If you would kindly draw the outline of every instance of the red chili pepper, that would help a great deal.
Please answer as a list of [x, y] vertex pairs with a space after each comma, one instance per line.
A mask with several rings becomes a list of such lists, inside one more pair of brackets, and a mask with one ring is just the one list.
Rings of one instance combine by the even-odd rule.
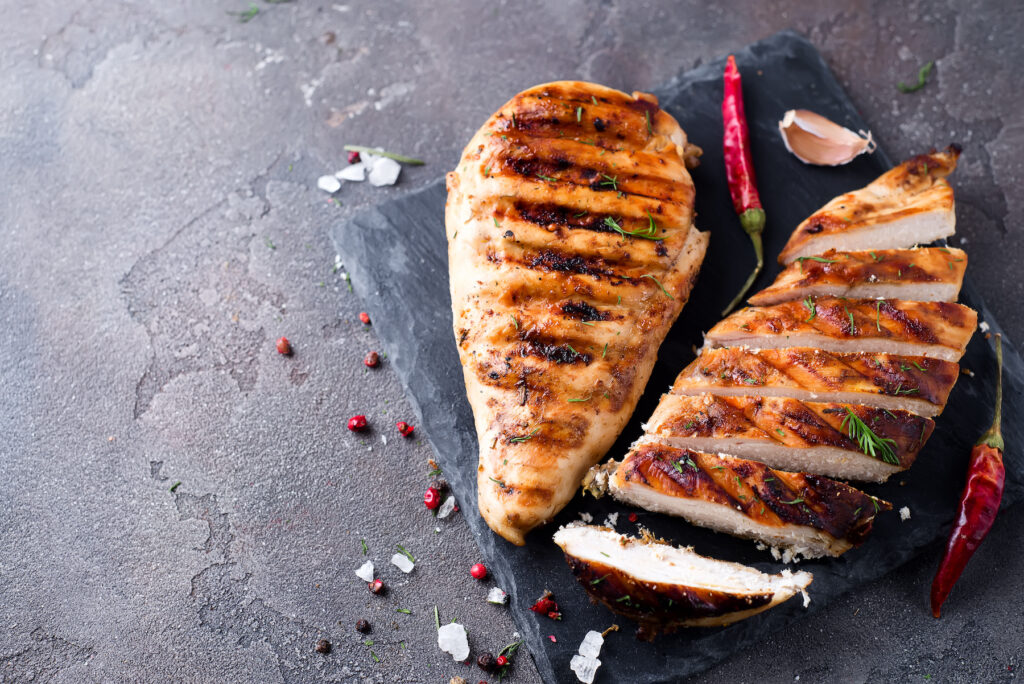
[[765, 224], [766, 217], [759, 198], [750, 148], [748, 126], [744, 111], [741, 77], [736, 66], [734, 57], [730, 55], [727, 60], [724, 76], [724, 93], [722, 105], [723, 126], [724, 130], [723, 146], [726, 177], [735, 210], [739, 216], [741, 225], [752, 241], [756, 258], [756, 266], [737, 296], [722, 312], [723, 316], [729, 313], [744, 297], [763, 267], [763, 257], [762, 234]]
[[399, 433], [404, 437], [409, 437], [414, 433], [415, 427], [409, 424], [404, 421], [399, 421], [396, 423], [396, 427]]
[[364, 430], [367, 426], [367, 420], [365, 415], [355, 415], [349, 419], [347, 426], [349, 430], [358, 432]]
[[428, 487], [424, 494], [424, 503], [427, 509], [434, 510], [436, 509], [442, 504], [440, 491], [434, 487]]
[[292, 354], [292, 349], [289, 340], [285, 337], [280, 337], [276, 342], [276, 348], [279, 354], [288, 356]]
[[960, 501], [956, 522], [950, 536], [946, 551], [932, 584], [931, 593], [931, 606], [934, 618], [939, 618], [942, 605], [971, 557], [991, 528], [999, 509], [1005, 481], [1005, 470], [1002, 458], [1004, 442], [1001, 432], [1002, 364], [1001, 336], [996, 334], [995, 341], [998, 374], [997, 378], [994, 419], [992, 425], [972, 449], [967, 480]]

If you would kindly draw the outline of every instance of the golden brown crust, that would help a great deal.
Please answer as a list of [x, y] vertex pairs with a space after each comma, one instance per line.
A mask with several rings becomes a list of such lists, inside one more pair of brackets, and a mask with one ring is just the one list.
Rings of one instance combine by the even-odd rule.
[[[747, 337], [768, 336], [786, 338], [801, 335], [820, 335], [827, 339], [843, 341], [858, 340], [890, 341], [923, 345], [944, 349], [957, 358], [962, 355], [977, 325], [977, 313], [964, 305], [946, 302], [919, 302], [898, 300], [850, 299], [830, 297], [814, 297], [811, 302], [791, 301], [765, 307], [747, 307], [736, 312], [717, 324], [708, 332], [707, 337], [716, 347], [742, 342]], [[921, 350], [931, 356], [935, 354]]]
[[770, 286], [750, 297], [749, 303], [754, 306], [769, 305], [785, 301], [801, 299], [809, 295], [849, 296], [851, 289], [886, 288], [892, 290], [915, 285], [951, 285], [952, 296], [947, 301], [954, 301], [962, 283], [967, 263], [967, 253], [955, 248], [935, 247], [932, 248], [839, 252], [832, 250], [813, 258], [801, 258], [789, 264]]
[[960, 150], [953, 145], [942, 152], [919, 155], [893, 168], [864, 188], [836, 197], [798, 225], [778, 258], [780, 264], [786, 264], [802, 254], [820, 253], [809, 246], [822, 237], [841, 234], [851, 234], [863, 229], [933, 211], [952, 212], [954, 204], [953, 192], [945, 178], [955, 169]]
[[[757, 393], [758, 388], [771, 387], [783, 393], [787, 390], [819, 394], [834, 392], [848, 392], [922, 401], [935, 406], [934, 413], [941, 412], [959, 375], [959, 364], [921, 356], [902, 356], [879, 353], [837, 353], [802, 347], [755, 350], [742, 347], [707, 349], [678, 375], [672, 393], [688, 394], [729, 390], [742, 390], [746, 393]], [[862, 403], [873, 404], [867, 397]]]
[[891, 509], [891, 505], [840, 482], [816, 475], [775, 470], [755, 461], [706, 453], [654, 443], [645, 443], [635, 447], [612, 474], [611, 489], [623, 489], [627, 484], [640, 485], [667, 496], [685, 499], [695, 499], [724, 506], [741, 513], [757, 525], [766, 528], [778, 528], [789, 525], [808, 527], [830, 536], [839, 553], [862, 543], [870, 532], [877, 512]]
[[446, 216], [455, 333], [481, 450], [478, 484], [480, 511], [494, 531], [520, 545], [527, 531], [551, 518], [569, 500], [583, 472], [606, 452], [630, 415], [647, 380], [660, 343], [688, 297], [706, 249], [707, 236], [692, 227], [694, 190], [684, 157], [695, 154], [678, 125], [649, 95], [630, 95], [589, 83], [559, 82], [534, 87], [514, 97], [487, 121], [466, 147], [457, 170], [449, 174]]
[[909, 467], [934, 428], [934, 421], [905, 411], [879, 409], [861, 405], [824, 402], [808, 402], [785, 398], [746, 396], [687, 396], [665, 395], [648, 424], [647, 433], [663, 438], [682, 437], [749, 440], [796, 449], [815, 447], [831, 447], [859, 454], [863, 453], [844, 423], [850, 411], [867, 425], [880, 439], [890, 440], [897, 463], [891, 464], [901, 470]]

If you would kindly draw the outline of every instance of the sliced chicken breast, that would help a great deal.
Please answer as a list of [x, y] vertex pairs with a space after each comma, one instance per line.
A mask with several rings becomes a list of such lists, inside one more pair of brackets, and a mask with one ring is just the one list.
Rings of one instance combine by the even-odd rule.
[[787, 264], [802, 256], [820, 255], [830, 250], [851, 251], [903, 248], [929, 243], [955, 233], [954, 194], [945, 178], [955, 169], [960, 150], [954, 145], [942, 152], [919, 155], [890, 170], [864, 188], [836, 197], [799, 225], [780, 254], [778, 263]]
[[756, 306], [765, 306], [782, 302], [820, 296], [955, 302], [962, 284], [967, 261], [966, 253], [959, 249], [940, 247], [928, 248], [850, 252], [829, 251], [818, 256], [800, 257], [788, 265], [779, 275], [773, 284], [750, 297], [749, 304]]
[[949, 302], [919, 302], [899, 300], [846, 299], [830, 297], [817, 297], [802, 301], [791, 301], [764, 307], [747, 307], [736, 312], [714, 326], [705, 336], [705, 346], [716, 347], [747, 346], [755, 348], [814, 347], [833, 352], [858, 352], [924, 356], [956, 362], [960, 359], [977, 325], [977, 313], [968, 307]]
[[572, 572], [590, 596], [614, 612], [639, 622], [638, 636], [646, 639], [684, 627], [703, 627], [727, 625], [744, 619], [783, 603], [798, 593], [804, 594], [805, 607], [809, 601], [806, 590], [814, 578], [810, 573], [785, 571], [776, 575], [767, 574], [748, 566], [704, 557], [687, 548], [677, 548], [648, 536], [640, 539], [621, 535], [608, 528], [580, 525], [562, 527], [554, 536], [554, 540], [562, 549]]
[[630, 95], [594, 84], [566, 81], [537, 86], [515, 96], [486, 122], [467, 146], [456, 170], [447, 176], [446, 224], [454, 330], [479, 441], [478, 506], [489, 526], [508, 541], [522, 545], [526, 532], [552, 518], [573, 495], [585, 471], [605, 454], [629, 418], [652, 370], [660, 344], [688, 298], [706, 249], [708, 236], [692, 227], [694, 187], [687, 169], [699, 153], [672, 117], [660, 109], [653, 95]]
[[646, 427], [646, 433], [639, 443], [660, 443], [679, 448], [728, 454], [761, 462], [788, 471], [814, 473], [842, 479], [883, 482], [894, 473], [908, 469], [934, 428], [933, 421], [911, 413], [851, 404], [807, 402], [786, 398], [746, 396], [682, 396], [664, 395]]
[[790, 397], [806, 401], [856, 403], [893, 410], [902, 409], [930, 417], [940, 414], [959, 375], [959, 367], [956, 363], [920, 356], [901, 356], [879, 353], [836, 353], [805, 347], [754, 350], [746, 347], [708, 348], [678, 375], [671, 392], [680, 395], [696, 395], [711, 393], [722, 396], [758, 395], [768, 397]]
[[736, 536], [755, 540], [809, 557], [838, 556], [867, 539], [877, 512], [891, 509], [891, 505], [845, 484], [817, 475], [774, 470], [755, 461], [676, 448], [660, 444], [645, 443], [635, 446], [622, 462], [611, 461], [591, 469], [584, 481], [584, 488], [597, 497], [608, 492], [616, 499], [648, 510], [682, 517], [691, 523]]

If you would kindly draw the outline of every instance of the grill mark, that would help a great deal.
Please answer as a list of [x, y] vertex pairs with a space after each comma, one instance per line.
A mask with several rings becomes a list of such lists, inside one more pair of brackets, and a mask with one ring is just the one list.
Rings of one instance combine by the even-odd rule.
[[[881, 304], [876, 306], [879, 315], [884, 314], [886, 319], [890, 320], [899, 325], [904, 333], [916, 340], [931, 344], [938, 344], [938, 338], [930, 327], [884, 300], [880, 300]], [[949, 320], [946, 316], [942, 315], [943, 320]], [[943, 309], [938, 313], [945, 314], [945, 310]]]
[[569, 318], [586, 322], [597, 321], [605, 321], [609, 319], [609, 314], [606, 312], [602, 312], [584, 301], [569, 301], [562, 304], [560, 308], [565, 316]]
[[588, 258], [578, 255], [569, 255], [549, 249], [545, 249], [523, 262], [530, 268], [536, 270], [554, 271], [566, 273], [572, 273], [592, 276], [598, 279], [602, 277], [612, 278], [631, 283], [635, 281], [631, 278], [618, 274], [612, 269], [608, 267], [603, 259], [597, 258]]
[[582, 353], [575, 350], [569, 344], [561, 344], [549, 343], [534, 339], [524, 339], [524, 343], [519, 346], [519, 354], [524, 357], [531, 356], [541, 357], [559, 365], [581, 363], [588, 366], [591, 362], [593, 357], [588, 353]]
[[[614, 183], [603, 177], [604, 171], [576, 164], [558, 156], [552, 160], [535, 157], [513, 157], [502, 153], [499, 157], [503, 167], [507, 168], [520, 178], [548, 182], [545, 178], [554, 178], [555, 182], [580, 188], [586, 188], [594, 192], [611, 192], [626, 197], [638, 197], [673, 204], [683, 204], [684, 200], [678, 196], [670, 187], [665, 187], [663, 193], [656, 189], [650, 194], [639, 192], [620, 187], [632, 182], [647, 183], [656, 187], [660, 185], [668, 186], [681, 180], [636, 174], [620, 179]], [[564, 172], [570, 169], [584, 182], [568, 177]], [[497, 175], [492, 171], [491, 176]]]
[[525, 221], [541, 226], [556, 225], [576, 229], [582, 229], [605, 233], [613, 233], [617, 232], [604, 223], [605, 216], [578, 211], [578, 208], [551, 203], [532, 203], [520, 200], [514, 203], [513, 207], [518, 217]]

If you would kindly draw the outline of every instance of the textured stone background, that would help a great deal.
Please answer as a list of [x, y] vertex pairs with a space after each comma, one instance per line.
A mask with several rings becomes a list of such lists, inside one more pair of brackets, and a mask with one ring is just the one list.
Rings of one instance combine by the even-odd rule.
[[[577, 76], [628, 89], [649, 89], [686, 67], [791, 26], [816, 43], [893, 158], [959, 140], [966, 150], [957, 176], [959, 229], [972, 256], [972, 274], [1011, 337], [1022, 339], [1019, 216], [1022, 210], [1024, 11], [1019, 3], [781, 2], [450, 2], [254, 3], [260, 12], [245, 24], [226, 12], [246, 10], [247, 2], [0, 2], [0, 549], [0, 678], [4, 681], [445, 681], [456, 673], [477, 681], [481, 672], [454, 663], [434, 645], [433, 606], [468, 625], [474, 650], [496, 650], [511, 640], [514, 627], [500, 609], [480, 605], [487, 587], [466, 579], [476, 550], [460, 517], [437, 524], [421, 507], [429, 445], [400, 439], [386, 426], [411, 415], [391, 370], [366, 371], [360, 360], [376, 338], [355, 319], [360, 306], [336, 270], [327, 228], [354, 209], [424, 184], [453, 166], [464, 140], [513, 92], [540, 81]], [[1010, 681], [1021, 662], [1024, 556], [1017, 538], [1024, 511], [1005, 511], [937, 623], [927, 614], [926, 593], [940, 548], [704, 675], [698, 681]], [[428, 160], [424, 168], [406, 169], [396, 188], [345, 187], [336, 205], [314, 188], [316, 176], [342, 166], [344, 143], [374, 143]], [[372, 598], [351, 572], [362, 561], [361, 538], [392, 589], [387, 598]], [[938, 65], [926, 89], [908, 96], [894, 89], [932, 58]], [[404, 577], [386, 561], [399, 543], [421, 559], [414, 573]], [[382, 429], [357, 438], [343, 427], [352, 413], [365, 413]], [[517, 660], [513, 681], [538, 681], [528, 657]], [[293, 340], [297, 355], [283, 360], [272, 348], [281, 333]], [[351, 627], [359, 616], [373, 621], [372, 648]], [[326, 658], [311, 648], [323, 636], [336, 646]]]

